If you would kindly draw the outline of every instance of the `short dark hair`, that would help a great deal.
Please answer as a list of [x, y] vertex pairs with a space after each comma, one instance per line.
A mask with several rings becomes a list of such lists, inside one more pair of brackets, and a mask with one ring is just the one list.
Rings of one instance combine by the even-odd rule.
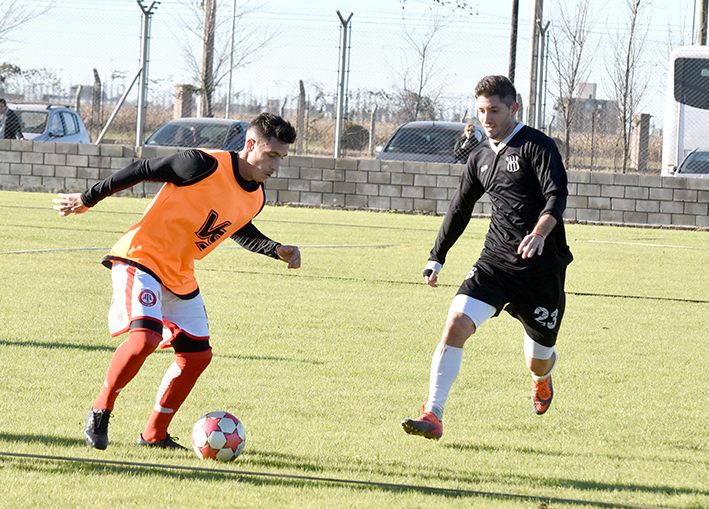
[[6, 100], [4, 98], [0, 98], [0, 104], [6, 105]]
[[267, 140], [273, 138], [277, 138], [281, 143], [291, 144], [296, 140], [297, 134], [295, 128], [288, 121], [277, 115], [270, 113], [262, 113], [250, 122], [248, 130], [254, 130], [255, 134]]
[[515, 87], [507, 77], [499, 75], [491, 75], [485, 77], [479, 81], [475, 89], [475, 94], [476, 98], [480, 96], [490, 97], [493, 96], [498, 96], [503, 103], [509, 107], [517, 101], [517, 92]]

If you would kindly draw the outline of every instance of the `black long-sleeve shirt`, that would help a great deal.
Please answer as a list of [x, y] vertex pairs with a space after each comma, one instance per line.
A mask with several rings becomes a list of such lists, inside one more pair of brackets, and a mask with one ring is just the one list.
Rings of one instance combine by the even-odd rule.
[[[188, 186], [198, 182], [212, 174], [217, 169], [217, 160], [208, 154], [199, 150], [186, 150], [168, 156], [136, 161], [96, 184], [81, 194], [81, 200], [86, 206], [92, 207], [104, 198], [144, 181], [157, 182], [167, 182], [180, 186]], [[247, 250], [278, 259], [277, 248], [281, 245], [264, 235], [254, 224], [250, 222], [230, 237]], [[244, 190], [252, 192], [264, 187], [258, 182], [245, 180], [238, 171], [238, 158], [236, 153], [232, 153], [234, 179]]]
[[22, 124], [18, 116], [13, 110], [7, 109], [5, 114], [6, 118], [5, 117], [4, 139], [18, 139], [22, 138]]
[[[566, 206], [567, 190], [567, 176], [559, 151], [551, 139], [539, 131], [523, 125], [506, 144], [493, 148], [489, 139], [479, 144], [472, 153], [440, 229], [431, 253], [430, 260], [443, 264], [450, 249], [464, 231], [470, 220], [474, 205], [487, 191], [492, 205], [490, 225], [480, 259], [511, 272], [531, 270], [544, 273], [556, 270], [569, 264], [573, 258], [567, 245], [562, 216]], [[539, 218], [548, 213], [558, 221], [546, 239], [542, 254], [524, 260], [517, 252], [518, 246], [526, 235], [531, 233]]]
[[456, 160], [456, 162], [466, 164], [469, 156], [469, 155], [480, 142], [475, 136], [475, 133], [472, 133], [470, 137], [464, 135], [458, 138], [455, 143], [453, 155]]

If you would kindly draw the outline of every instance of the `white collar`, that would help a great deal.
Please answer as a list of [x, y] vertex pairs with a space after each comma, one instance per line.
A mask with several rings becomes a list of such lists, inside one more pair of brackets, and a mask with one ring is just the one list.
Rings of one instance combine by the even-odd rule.
[[518, 121], [515, 127], [511, 133], [505, 139], [500, 142], [496, 144], [490, 139], [488, 139], [490, 145], [492, 149], [496, 154], [500, 152], [507, 144], [525, 125], [522, 121]]

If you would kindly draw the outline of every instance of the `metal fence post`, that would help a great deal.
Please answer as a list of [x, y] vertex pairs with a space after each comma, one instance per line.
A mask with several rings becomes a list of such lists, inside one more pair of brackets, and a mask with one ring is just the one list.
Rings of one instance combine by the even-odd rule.
[[341, 150], [342, 132], [344, 111], [345, 95], [346, 69], [347, 48], [349, 24], [353, 14], [351, 12], [346, 21], [337, 9], [337, 13], [342, 25], [341, 29], [340, 60], [338, 75], [338, 88], [334, 150], [334, 157], [338, 159], [341, 155]]
[[136, 137], [135, 146], [143, 146], [145, 137], [145, 121], [147, 105], [148, 67], [149, 38], [150, 36], [150, 17], [155, 4], [160, 2], [153, 1], [147, 9], [143, 5], [140, 0], [136, 0], [143, 13], [143, 17], [141, 41], [141, 66], [140, 83], [138, 93], [138, 98], [136, 124]]

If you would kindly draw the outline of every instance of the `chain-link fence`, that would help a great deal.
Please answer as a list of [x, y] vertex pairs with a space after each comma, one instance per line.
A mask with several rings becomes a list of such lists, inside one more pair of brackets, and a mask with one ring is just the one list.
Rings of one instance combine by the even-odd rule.
[[[150, 14], [150, 25], [146, 136], [172, 117], [207, 114], [248, 121], [260, 111], [278, 112], [296, 124], [301, 113], [299, 154], [332, 156], [335, 145], [339, 65], [342, 61], [341, 34], [343, 23], [325, 1], [321, 7], [300, 2], [292, 10], [238, 5], [232, 31], [232, 1], [222, 0], [216, 6], [211, 78], [200, 78], [205, 23], [203, 2], [163, 2]], [[474, 86], [484, 75], [509, 73], [511, 18], [505, 13], [491, 14], [437, 6], [436, 1], [419, 13], [409, 3], [392, 1], [390, 6], [352, 12], [346, 49], [344, 120], [341, 156], [371, 159], [401, 123], [418, 120], [476, 123]], [[53, 102], [77, 106], [94, 140], [114, 112], [115, 116], [101, 143], [136, 144], [138, 83], [130, 85], [140, 64], [140, 38], [148, 2], [138, 3], [107, 1], [99, 5], [79, 0], [56, 4], [52, 10], [17, 29], [18, 50], [5, 56], [0, 94], [10, 102]], [[631, 111], [623, 111], [612, 91], [601, 87], [610, 80], [602, 55], [616, 45], [600, 36], [598, 44], [587, 57], [595, 66], [570, 99], [559, 93], [555, 73], [547, 61], [542, 104], [542, 126], [556, 140], [570, 168], [660, 172], [661, 136], [668, 51], [653, 51], [649, 43], [639, 66], [654, 73]], [[531, 20], [520, 12], [515, 68], [516, 84], [524, 102], [530, 57]], [[633, 160], [634, 126], [646, 126], [648, 148], [642, 161]], [[648, 41], [658, 47], [663, 43], [650, 25]], [[620, 33], [623, 25], [616, 21], [615, 29]], [[556, 29], [553, 18], [548, 33]]]

